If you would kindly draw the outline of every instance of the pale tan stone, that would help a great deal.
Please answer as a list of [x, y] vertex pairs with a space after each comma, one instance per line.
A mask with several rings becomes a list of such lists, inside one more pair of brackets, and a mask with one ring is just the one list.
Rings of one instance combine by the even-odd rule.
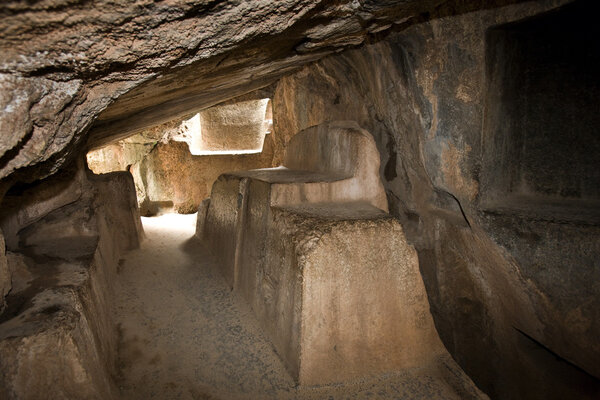
[[302, 385], [315, 385], [346, 381], [385, 372], [425, 365], [446, 352], [435, 330], [424, 285], [419, 271], [416, 251], [407, 241], [399, 221], [387, 214], [387, 201], [379, 177], [379, 157], [370, 134], [351, 122], [331, 122], [307, 129], [293, 137], [287, 147], [285, 167], [224, 174], [214, 184], [206, 221], [199, 222], [203, 236], [219, 260], [222, 273], [231, 287], [246, 299], [292, 376]]
[[[262, 98], [270, 93], [254, 92], [249, 95], [212, 107], [220, 110], [232, 106], [240, 112], [245, 110], [256, 115], [256, 121], [243, 122], [244, 113], [238, 116], [239, 121], [224, 119], [223, 124], [216, 127], [215, 135], [233, 133], [242, 137], [260, 134], [264, 141], [254, 154], [222, 154], [210, 151], [203, 155], [194, 155], [194, 147], [192, 141], [193, 132], [200, 133], [200, 114], [183, 122], [177, 119], [106, 146], [87, 152], [87, 165], [94, 173], [99, 174], [117, 171], [130, 171], [134, 178], [138, 203], [141, 215], [148, 216], [173, 211], [180, 213], [192, 213], [197, 210], [202, 200], [210, 196], [212, 184], [223, 173], [230, 171], [273, 167], [276, 153], [283, 155], [283, 142], [279, 140], [275, 141], [275, 134], [264, 137], [266, 131], [272, 124], [270, 114], [264, 110], [264, 103], [269, 100], [248, 100], [247, 97]], [[236, 144], [231, 141], [228, 151], [236, 153]], [[205, 111], [209, 114], [214, 111]]]
[[417, 252], [407, 242], [399, 222], [387, 214], [365, 203], [329, 204], [274, 209], [267, 247], [266, 264], [255, 273], [263, 278], [259, 281], [252, 306], [290, 371], [300, 384], [311, 385], [345, 381], [385, 372], [425, 365], [446, 352], [434, 327], [424, 286], [419, 272]]
[[286, 148], [284, 166], [290, 169], [327, 174], [338, 179], [324, 179], [325, 182], [318, 182], [318, 178], [308, 179], [300, 184], [289, 185], [290, 181], [283, 185], [274, 185], [271, 204], [276, 205], [297, 204], [301, 202], [354, 201], [366, 201], [387, 212], [388, 207], [384, 189], [379, 176], [380, 159], [373, 137], [365, 130], [359, 127], [353, 120], [327, 123], [304, 130], [293, 137]]
[[265, 121], [268, 98], [259, 100], [251, 100], [211, 107], [200, 112], [199, 124], [192, 133], [192, 142], [190, 148], [192, 154], [200, 155], [213, 154], [230, 154], [259, 153], [262, 149], [269, 122]]
[[[7, 300], [8, 307], [0, 316], [0, 399], [111, 399], [118, 398], [114, 380], [117, 364], [117, 330], [111, 315], [113, 306], [113, 285], [116, 278], [118, 261], [124, 251], [138, 246], [141, 233], [140, 219], [136, 206], [132, 176], [127, 173], [114, 173], [98, 176], [87, 175], [82, 168], [74, 174], [64, 176], [71, 179], [51, 191], [48, 186], [52, 181], [32, 187], [16, 199], [8, 199], [9, 208], [2, 210], [7, 219], [23, 223], [14, 234], [14, 242], [19, 245], [18, 253], [10, 252], [9, 259], [13, 285]], [[64, 204], [70, 194], [60, 192], [61, 187], [78, 193], [74, 201]], [[43, 199], [43, 208], [34, 208], [35, 200]], [[13, 216], [36, 216], [36, 219], [15, 218]]]
[[[353, 122], [342, 121], [322, 124], [299, 133], [288, 144], [283, 167], [238, 172], [221, 175], [212, 187], [211, 204], [207, 213], [204, 236], [219, 259], [226, 278], [231, 286], [235, 285], [235, 276], [242, 259], [236, 256], [243, 231], [253, 227], [254, 223], [245, 218], [259, 218], [264, 225], [268, 218], [268, 207], [339, 201], [363, 201], [387, 212], [387, 201], [384, 190], [379, 178], [379, 156], [371, 135]], [[252, 202], [251, 212], [245, 212], [247, 200]], [[243, 260], [254, 260], [252, 256], [246, 255]], [[257, 243], [259, 251], [265, 246]], [[305, 154], [307, 158], [302, 158], [299, 154]]]
[[208, 209], [210, 205], [210, 198], [208, 198], [203, 200], [198, 208], [197, 214], [196, 225], [195, 236], [201, 239], [202, 238], [202, 234], [204, 230], [204, 225], [206, 220], [206, 216], [208, 212]]

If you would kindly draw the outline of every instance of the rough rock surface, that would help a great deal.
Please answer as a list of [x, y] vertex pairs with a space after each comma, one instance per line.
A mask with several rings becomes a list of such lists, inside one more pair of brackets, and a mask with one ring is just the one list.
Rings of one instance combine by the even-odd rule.
[[[131, 171], [135, 181], [138, 204], [142, 215], [154, 215], [158, 213], [172, 210], [181, 213], [195, 213], [202, 200], [209, 197], [212, 184], [220, 174], [231, 171], [273, 167], [275, 155], [283, 152], [282, 147], [275, 147], [274, 133], [266, 136], [262, 152], [257, 154], [225, 155], [210, 155], [198, 156], [191, 154], [188, 143], [181, 141], [169, 140], [169, 130], [174, 124], [162, 125], [167, 133], [166, 143], [163, 135], [155, 135], [145, 132], [88, 153], [88, 164], [95, 173], [105, 173], [115, 171]], [[158, 133], [161, 129], [155, 129]]]
[[[390, 211], [402, 220], [408, 239], [416, 246], [436, 325], [447, 348], [486, 393], [499, 398], [593, 398], [600, 393], [600, 350], [597, 345], [600, 298], [598, 259], [597, 169], [586, 164], [590, 156], [584, 149], [599, 146], [593, 135], [597, 113], [589, 108], [595, 101], [588, 101], [585, 110], [557, 115], [561, 99], [573, 97], [577, 89], [556, 90], [556, 85], [544, 86], [535, 79], [535, 73], [545, 72], [552, 83], [568, 71], [576, 71], [586, 85], [580, 94], [597, 93], [597, 52], [572, 50], [588, 48], [581, 37], [595, 36], [589, 3], [580, 2], [545, 17], [502, 26], [568, 2], [546, 1], [435, 19], [409, 28], [380, 42], [332, 56], [281, 80], [273, 97], [274, 128], [281, 137], [324, 121], [353, 118], [373, 134], [382, 157], [381, 173], [390, 203]], [[509, 68], [521, 57], [526, 79], [516, 94], [536, 94], [524, 103], [538, 119], [530, 118], [523, 128], [534, 135], [525, 150], [516, 141], [513, 154], [501, 133], [495, 137], [484, 117], [495, 105], [498, 88], [490, 89], [493, 67], [504, 68], [503, 59], [494, 57], [506, 54]], [[547, 146], [547, 153], [556, 153], [565, 132], [570, 132], [571, 162], [578, 173], [575, 183], [558, 163], [547, 162], [537, 146]], [[523, 166], [511, 175], [528, 182], [529, 193], [522, 193], [517, 180], [513, 190], [501, 185], [500, 164], [489, 155], [503, 155], [502, 163]], [[505, 129], [508, 116], [516, 127], [522, 112], [507, 102], [508, 111], [499, 126]], [[570, 27], [572, 36], [551, 35], [542, 29], [559, 24]], [[507, 40], [491, 38], [490, 28], [507, 31]], [[553, 48], [560, 52], [569, 47], [572, 59], [552, 55]], [[568, 116], [587, 112], [576, 124]], [[552, 176], [556, 166], [557, 181], [542, 178]], [[575, 95], [575, 104], [585, 107]], [[536, 61], [545, 67], [536, 69]]]
[[[117, 173], [100, 176], [88, 176], [81, 161], [75, 171], [66, 171], [36, 185], [9, 191], [2, 204], [2, 224], [9, 226], [11, 249], [8, 258], [13, 287], [7, 298], [7, 308], [0, 316], [0, 397], [9, 399], [70, 398], [93, 399], [115, 399], [118, 393], [113, 380], [116, 368], [117, 331], [111, 315], [113, 297], [112, 286], [117, 270], [118, 260], [123, 251], [138, 247], [141, 226], [135, 203], [133, 180], [129, 174]], [[69, 196], [65, 195], [64, 190], [74, 192]]]
[[150, 128], [121, 140], [89, 151], [86, 156], [88, 168], [97, 174], [101, 174], [118, 171], [127, 171], [130, 166], [140, 162], [160, 143], [167, 143], [171, 141], [181, 141], [191, 143], [192, 138], [191, 133], [191, 122], [188, 118], [183, 120], [175, 119], [166, 123]]
[[87, 140], [86, 133], [98, 115], [103, 112], [89, 136], [92, 145], [126, 136], [133, 131], [159, 124], [265, 85], [306, 63], [345, 47], [362, 43], [367, 37], [433, 8], [441, 0], [361, 3], [349, 0], [331, 3], [314, 0], [257, 1], [249, 2], [236, 0], [195, 2], [180, 0], [158, 3], [146, 0], [122, 3], [102, 1], [92, 3], [61, 0], [35, 3], [17, 0], [0, 4], [0, 47], [3, 56], [0, 65], [0, 156], [2, 160], [0, 179], [23, 167], [44, 163], [41, 169], [22, 171], [19, 178], [30, 180], [56, 171]]

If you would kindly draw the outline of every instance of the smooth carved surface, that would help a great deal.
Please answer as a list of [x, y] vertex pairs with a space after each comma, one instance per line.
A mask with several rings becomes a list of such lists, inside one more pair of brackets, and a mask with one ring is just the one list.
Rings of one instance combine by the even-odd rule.
[[[434, 327], [424, 286], [419, 272], [416, 251], [407, 242], [399, 222], [384, 211], [387, 207], [378, 175], [379, 159], [373, 139], [353, 122], [331, 122], [307, 129], [294, 136], [288, 144], [284, 164], [294, 169], [267, 169], [223, 175], [215, 182], [205, 221], [203, 209], [198, 221], [199, 233], [213, 249], [228, 284], [248, 301], [292, 376], [303, 386], [345, 381], [426, 364], [446, 352]], [[329, 175], [339, 178], [318, 182], [317, 177]]]
[[344, 179], [327, 183], [312, 182], [302, 185], [274, 185], [272, 189], [272, 205], [297, 204], [303, 202], [367, 201], [382, 210], [388, 211], [387, 200], [379, 175], [380, 158], [372, 135], [353, 121], [334, 121], [304, 130], [293, 137], [287, 145], [284, 165], [292, 170], [298, 169], [343, 176]]
[[[253, 304], [255, 311], [260, 307], [266, 310], [257, 312], [291, 371], [301, 384], [310, 385], [351, 380], [362, 377], [424, 365], [446, 352], [434, 327], [424, 286], [419, 272], [416, 252], [406, 241], [400, 224], [390, 216], [364, 203], [332, 203], [292, 209], [280, 208], [273, 210], [273, 221], [269, 231], [267, 259], [270, 264], [255, 273], [266, 275], [257, 289], [257, 299]], [[277, 300], [273, 302], [259, 300], [272, 297]], [[287, 315], [292, 315], [291, 319], [280, 321]]]
[[[254, 214], [263, 214], [268, 207], [313, 203], [343, 201], [365, 201], [380, 209], [387, 211], [387, 200], [378, 175], [379, 165], [379, 157], [372, 137], [355, 123], [338, 121], [310, 128], [300, 133], [288, 145], [284, 162], [305, 169], [299, 170], [284, 168], [263, 169], [224, 174], [217, 179], [212, 189], [210, 206], [206, 218], [205, 231], [200, 234], [206, 238], [222, 262], [224, 273], [229, 283], [233, 288], [235, 279], [235, 253], [239, 241], [238, 236], [246, 225], [246, 218], [252, 218]], [[255, 196], [261, 199], [255, 212], [246, 214], [247, 201]], [[305, 154], [307, 158], [304, 162], [297, 154]], [[251, 195], [249, 191], [257, 189], [259, 194]], [[310, 153], [303, 152], [308, 148], [312, 148]]]
[[193, 154], [209, 154], [213, 152], [230, 152], [234, 154], [238, 152], [258, 152], [262, 150], [267, 128], [265, 118], [268, 99], [251, 100], [211, 107], [200, 112], [200, 123], [197, 131], [193, 133], [192, 143], [190, 147]]

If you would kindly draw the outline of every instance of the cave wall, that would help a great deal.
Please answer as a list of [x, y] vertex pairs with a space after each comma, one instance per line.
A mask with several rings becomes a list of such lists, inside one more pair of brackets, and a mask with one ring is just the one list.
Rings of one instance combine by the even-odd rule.
[[193, 213], [197, 211], [202, 200], [209, 197], [213, 183], [221, 174], [232, 171], [272, 167], [273, 151], [272, 141], [268, 139], [272, 135], [267, 135], [262, 152], [257, 154], [195, 156], [191, 154], [186, 143], [178, 142], [159, 143], [147, 157], [138, 164], [134, 164], [131, 170], [135, 180], [142, 215], [151, 215], [162, 209], [171, 209], [179, 213]]
[[[594, 397], [598, 374], [599, 300], [598, 232], [596, 150], [595, 127], [599, 112], [585, 108], [597, 103], [597, 69], [592, 59], [588, 69], [570, 69], [571, 51], [598, 48], [589, 38], [598, 31], [583, 29], [595, 12], [576, 12], [575, 25], [559, 18], [544, 29], [504, 25], [567, 4], [568, 0], [544, 0], [535, 2], [489, 1], [484, 2], [450, 1], [403, 2], [337, 2], [330, 9], [315, 1], [288, 2], [276, 7], [268, 1], [261, 10], [250, 10], [245, 3], [215, 2], [208, 5], [131, 3], [118, 6], [55, 3], [56, 7], [17, 1], [0, 4], [0, 48], [5, 56], [0, 73], [0, 196], [16, 181], [32, 181], [54, 173], [89, 146], [97, 145], [263, 86], [313, 60], [354, 45], [391, 35], [387, 39], [326, 58], [279, 81], [274, 101], [275, 142], [280, 143], [303, 128], [333, 119], [353, 119], [374, 134], [382, 159], [382, 173], [392, 213], [401, 220], [411, 242], [416, 246], [437, 329], [450, 352], [485, 391], [498, 398], [551, 398]], [[78, 194], [59, 178], [54, 187], [41, 189], [38, 205], [3, 225], [5, 241], [11, 247], [20, 228], [42, 217], [36, 210], [54, 210], [76, 201]], [[502, 79], [535, 70], [544, 59], [550, 74], [536, 80]], [[10, 288], [4, 254], [0, 254], [0, 295]], [[558, 43], [567, 56], [555, 62], [553, 53], [540, 48], [547, 37], [550, 49]], [[548, 125], [560, 112], [565, 104], [573, 118]], [[410, 26], [418, 14], [425, 11], [431, 21]], [[567, 33], [575, 42], [573, 47], [559, 37]], [[534, 113], [545, 117], [523, 122], [523, 118]], [[534, 52], [531, 67], [523, 56]], [[578, 1], [593, 10], [593, 2]], [[206, 32], [205, 26], [220, 27]]]
[[6, 234], [9, 275], [11, 290], [6, 298], [6, 309], [0, 316], [0, 397], [10, 399], [64, 398], [99, 399], [118, 399], [118, 390], [113, 379], [117, 371], [118, 330], [112, 318], [114, 297], [112, 292], [120, 258], [124, 252], [138, 247], [142, 232], [141, 222], [136, 207], [134, 186], [131, 174], [119, 172], [99, 176], [91, 174], [81, 160], [48, 179], [33, 184], [14, 186], [5, 196], [0, 204], [0, 225]]
[[193, 2], [186, 0], [159, 2], [144, 0], [117, 2], [110, 0], [75, 2], [68, 0], [45, 2], [13, 0], [0, 3], [0, 109], [0, 179], [32, 181], [52, 174], [79, 155], [85, 144], [102, 145], [199, 110], [267, 85], [307, 63], [334, 52], [363, 42], [367, 37], [401, 24], [438, 5], [442, 0], [413, 0], [398, 2], [357, 1], [283, 0]]
[[579, 2], [558, 13], [495, 27], [487, 32], [486, 74], [488, 78], [486, 93], [487, 112], [485, 117], [482, 160], [484, 172], [481, 177], [485, 200], [494, 203], [494, 197], [506, 195], [536, 198], [558, 198], [600, 200], [600, 171], [596, 168], [600, 142], [595, 138], [600, 121], [600, 107], [594, 104], [600, 94], [598, 71], [600, 64], [600, 53], [594, 39], [600, 35], [600, 29], [592, 18], [595, 7]]
[[5, 243], [4, 237], [2, 232], [0, 229], [0, 315], [4, 309], [6, 305], [5, 301], [5, 297], [11, 289], [11, 277], [6, 256]]
[[96, 150], [88, 154], [88, 165], [95, 173], [102, 174], [114, 171], [129, 171], [133, 176], [136, 188], [137, 200], [141, 215], [148, 216], [163, 212], [172, 211], [180, 213], [195, 213], [201, 202], [210, 196], [212, 184], [222, 173], [241, 170], [273, 167], [282, 153], [283, 141], [274, 139], [274, 134], [266, 134], [262, 152], [254, 154], [224, 155], [192, 155], [188, 142], [171, 139], [173, 131], [180, 131], [178, 124], [170, 122]]
[[[381, 171], [392, 213], [402, 220], [408, 238], [416, 246], [437, 329], [446, 347], [475, 382], [494, 398], [593, 398], [598, 395], [599, 360], [597, 314], [600, 299], [598, 287], [598, 223], [592, 218], [598, 208], [575, 209], [575, 219], [541, 221], [526, 210], [515, 214], [511, 204], [503, 203], [500, 220], [493, 221], [485, 200], [490, 186], [485, 174], [496, 173], [496, 163], [482, 163], [483, 155], [497, 151], [485, 139], [493, 136], [484, 119], [495, 102], [490, 97], [490, 32], [502, 25], [554, 9], [568, 1], [542, 1], [451, 16], [461, 10], [441, 8], [439, 18], [411, 27], [380, 42], [328, 57], [279, 81], [273, 100], [274, 128], [282, 138], [327, 120], [353, 119], [374, 135], [382, 158]], [[559, 18], [545, 26], [575, 28], [562, 18], [573, 11], [581, 17], [590, 13], [590, 3], [575, 2], [575, 8], [560, 9]], [[597, 184], [596, 175], [585, 165], [594, 152], [581, 155], [582, 166], [573, 173], [591, 189]], [[554, 113], [561, 108], [560, 85], [554, 85]], [[572, 146], [595, 148], [598, 140], [582, 141]], [[597, 113], [580, 124], [593, 126]], [[554, 152], [569, 157], [567, 149], [554, 148]], [[559, 192], [570, 206], [574, 200]], [[561, 213], [563, 208], [548, 210], [552, 214]], [[507, 192], [506, 188], [495, 186], [494, 191]], [[589, 82], [590, 75], [578, 78]], [[540, 126], [524, 127], [535, 131]], [[588, 108], [580, 113], [594, 113]], [[495, 140], [505, 140], [501, 133]]]

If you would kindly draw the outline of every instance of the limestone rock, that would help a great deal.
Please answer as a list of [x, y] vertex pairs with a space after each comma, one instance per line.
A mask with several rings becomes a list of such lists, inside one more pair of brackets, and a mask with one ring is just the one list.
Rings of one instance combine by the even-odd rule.
[[162, 210], [172, 210], [182, 213], [191, 213], [196, 212], [201, 201], [210, 196], [210, 189], [214, 181], [223, 172], [248, 168], [263, 168], [272, 166], [272, 156], [273, 152], [270, 143], [265, 144], [265, 149], [260, 154], [195, 156], [191, 154], [188, 145], [183, 142], [172, 141], [165, 144], [158, 144], [152, 152], [144, 159], [140, 163], [134, 164], [131, 170], [135, 180], [142, 215], [152, 215]]
[[[390, 212], [401, 220], [408, 239], [419, 251], [420, 266], [439, 334], [452, 355], [491, 397], [556, 398], [572, 397], [595, 398], [600, 390], [595, 380], [600, 358], [597, 345], [599, 302], [597, 257], [598, 227], [597, 169], [590, 167], [591, 154], [582, 149], [599, 145], [592, 136], [598, 113], [584, 108], [559, 115], [552, 110], [561, 109], [559, 98], [567, 96], [582, 108], [581, 97], [597, 91], [597, 64], [597, 52], [574, 51], [584, 39], [567, 40], [567, 35], [547, 35], [551, 27], [562, 23], [571, 25], [573, 38], [591, 36], [597, 24], [581, 24], [591, 13], [584, 2], [556, 9], [567, 2], [517, 4], [506, 8], [440, 18], [411, 27], [382, 41], [331, 56], [280, 80], [273, 98], [274, 128], [282, 137], [327, 121], [352, 118], [372, 133], [382, 158], [380, 174], [388, 196]], [[551, 174], [561, 163], [545, 156], [566, 146], [578, 148], [578, 158]], [[507, 66], [521, 63], [528, 83], [515, 88], [512, 75], [503, 76]], [[575, 88], [556, 91], [562, 67], [582, 72], [573, 75]], [[508, 150], [507, 134], [492, 135], [486, 126], [506, 132], [516, 125], [522, 134], [512, 137], [514, 147]], [[585, 370], [587, 374], [554, 361], [559, 356]], [[532, 116], [548, 111], [546, 121], [559, 120], [550, 127]], [[516, 117], [527, 111], [513, 105], [520, 101], [532, 110], [523, 120]], [[517, 143], [536, 143], [528, 156]], [[534, 181], [536, 167], [542, 176], [557, 178]], [[494, 27], [493, 40], [485, 41], [487, 28]], [[556, 41], [557, 54], [552, 55], [549, 37]], [[568, 121], [581, 111], [580, 125]], [[525, 17], [550, 11], [531, 21]], [[547, 86], [540, 74], [551, 74]], [[578, 142], [552, 147], [568, 139]], [[561, 191], [582, 194], [557, 196]], [[507, 101], [506, 95], [520, 98], [514, 102]], [[514, 187], [505, 186], [511, 175]], [[577, 170], [577, 178], [564, 179]], [[536, 68], [536, 57], [545, 66]], [[526, 98], [525, 88], [530, 87], [530, 99]], [[522, 130], [529, 123], [528, 138]], [[546, 153], [535, 146], [549, 146]], [[544, 382], [542, 389], [531, 381]], [[513, 151], [520, 156], [505, 156]]]
[[283, 167], [224, 174], [214, 183], [207, 214], [199, 209], [197, 235], [206, 239], [217, 258], [222, 272], [229, 285], [246, 299], [293, 377], [302, 385], [318, 385], [357, 379], [380, 373], [425, 365], [445, 353], [433, 323], [414, 248], [408, 244], [399, 223], [387, 213], [387, 204], [378, 174], [379, 159], [372, 136], [354, 122], [335, 121], [308, 128], [298, 133], [289, 141]]
[[[369, 133], [352, 121], [335, 121], [305, 129], [293, 137], [287, 148], [283, 167], [224, 173], [213, 184], [209, 209], [204, 223], [205, 231], [197, 235], [205, 237], [219, 260], [223, 274], [232, 288], [244, 279], [238, 276], [241, 263], [259, 263], [265, 249], [264, 240], [271, 207], [303, 204], [362, 201], [387, 212], [387, 201], [378, 175], [379, 159], [373, 140]], [[252, 253], [243, 256], [239, 253], [242, 245]], [[248, 243], [242, 244], [243, 237], [250, 237]]]
[[5, 195], [0, 212], [0, 225], [4, 233], [8, 249], [15, 251], [18, 247], [18, 232], [25, 227], [30, 225], [42, 218], [52, 211], [75, 202], [80, 199], [89, 188], [84, 170], [81, 166], [71, 165], [49, 179], [40, 182], [32, 187], [14, 188]]
[[208, 211], [210, 204], [210, 198], [206, 198], [201, 202], [197, 212], [196, 228], [195, 232], [195, 236], [201, 239], [204, 231], [204, 224], [205, 224]]
[[115, 389], [111, 388], [94, 345], [94, 335], [90, 328], [89, 318], [98, 318], [99, 315], [85, 317], [82, 312], [83, 306], [75, 291], [64, 289], [56, 291], [49, 290], [33, 299], [35, 305], [22, 313], [21, 322], [14, 319], [7, 321], [0, 325], [0, 353], [2, 357], [0, 364], [0, 395], [7, 399], [32, 399], [48, 397], [56, 398], [107, 399], [115, 398]]
[[34, 277], [25, 260], [25, 256], [21, 253], [7, 252], [6, 256], [11, 279], [12, 289], [11, 287], [12, 292], [17, 293], [21, 292], [29, 287], [30, 282], [34, 279]]
[[[433, 325], [425, 290], [419, 271], [417, 253], [406, 241], [399, 223], [388, 215], [369, 205], [357, 203], [312, 205], [274, 209], [273, 226], [270, 230], [266, 267], [258, 274], [266, 277], [254, 289], [257, 295], [252, 304], [259, 318], [266, 326], [286, 364], [301, 384], [312, 385], [350, 380], [380, 373], [425, 365], [446, 352]], [[261, 298], [277, 300], [261, 304]], [[275, 286], [268, 282], [279, 282]]]
[[[38, 252], [49, 248], [29, 226], [48, 221], [47, 233], [59, 230], [45, 218], [56, 210], [81, 201], [89, 186], [60, 173], [38, 186], [37, 179], [56, 173], [86, 151], [164, 122], [190, 114], [279, 80], [273, 102], [275, 145], [281, 148], [295, 132], [332, 120], [354, 120], [372, 134], [381, 158], [380, 173], [391, 213], [400, 220], [408, 242], [415, 246], [436, 327], [449, 351], [476, 383], [494, 398], [598, 398], [599, 335], [598, 238], [597, 131], [598, 66], [597, 47], [588, 44], [598, 33], [594, 2], [565, 0], [511, 1], [319, 1], [313, 0], [192, 2], [181, 0], [166, 2], [89, 2], [12, 0], [0, 3], [0, 196], [9, 190], [0, 210], [0, 222], [8, 249], [18, 249], [21, 237]], [[108, 232], [121, 218], [129, 223], [133, 217], [115, 212], [97, 227]], [[121, 241], [133, 242], [128, 231], [114, 237], [106, 252], [114, 257]], [[260, 194], [268, 189], [263, 181], [255, 181], [247, 188]], [[29, 185], [10, 186], [19, 181], [31, 183], [40, 190], [33, 196]], [[122, 212], [131, 212], [131, 199], [119, 203]], [[107, 191], [116, 197], [126, 180]], [[272, 165], [281, 164], [284, 156], [275, 154]], [[256, 203], [247, 203], [252, 211], [260, 208]], [[7, 217], [6, 208], [20, 210]], [[231, 207], [237, 207], [237, 197], [231, 197]], [[0, 278], [0, 293], [8, 287]]]
[[[262, 151], [256, 154], [220, 154], [194, 155], [190, 122], [175, 120], [107, 146], [89, 152], [87, 156], [88, 165], [94, 173], [101, 174], [113, 171], [130, 171], [134, 178], [138, 203], [142, 215], [154, 215], [160, 212], [173, 210], [182, 213], [195, 213], [201, 201], [209, 196], [212, 184], [220, 174], [229, 171], [273, 167], [276, 154], [283, 153], [283, 143], [273, 133], [265, 136], [266, 125], [269, 121], [265, 121], [266, 101], [243, 98], [212, 108], [202, 114], [206, 116], [213, 112], [221, 118], [217, 130], [224, 128], [246, 135], [259, 134]], [[240, 126], [239, 115], [236, 123], [221, 112], [229, 107], [234, 107], [234, 114], [241, 112], [245, 115], [249, 112], [256, 114], [256, 120], [250, 125]]]
[[267, 128], [265, 120], [268, 98], [259, 100], [252, 100], [212, 107], [199, 112], [199, 125], [198, 130], [193, 138], [190, 148], [193, 154], [228, 153], [236, 154], [258, 152], [262, 150]]
[[[288, 72], [338, 49], [359, 43], [371, 32], [387, 28], [396, 21], [414, 16], [437, 5], [440, 1], [412, 1], [397, 3], [353, 2], [348, 0], [329, 4], [314, 0], [195, 2], [180, 0], [167, 3], [157, 3], [140, 0], [126, 3], [102, 2], [78, 5], [67, 1], [34, 4], [17, 0], [0, 5], [0, 24], [2, 53], [0, 86], [2, 95], [0, 102], [0, 156], [6, 155], [6, 162], [0, 170], [0, 180], [18, 169], [53, 159], [34, 173], [37, 178], [52, 173], [78, 149], [93, 121], [102, 113], [90, 135], [90, 144], [106, 143], [127, 136], [132, 132], [168, 121], [266, 85]], [[21, 172], [21, 179], [33, 179], [31, 168], [27, 174]]]

